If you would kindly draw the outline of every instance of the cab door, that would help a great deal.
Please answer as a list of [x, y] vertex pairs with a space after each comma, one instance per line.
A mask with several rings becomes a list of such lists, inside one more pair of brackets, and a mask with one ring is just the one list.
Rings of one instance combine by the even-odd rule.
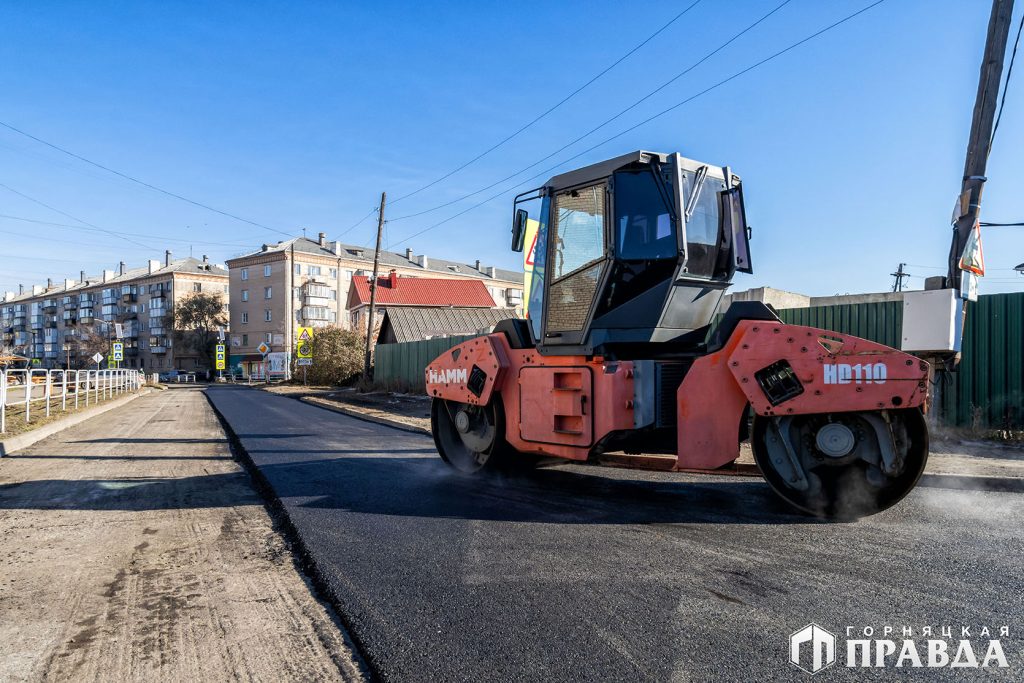
[[549, 285], [546, 293], [543, 344], [573, 345], [582, 343], [607, 262], [608, 226], [608, 183], [603, 182], [560, 192], [553, 197], [549, 232], [546, 271]]

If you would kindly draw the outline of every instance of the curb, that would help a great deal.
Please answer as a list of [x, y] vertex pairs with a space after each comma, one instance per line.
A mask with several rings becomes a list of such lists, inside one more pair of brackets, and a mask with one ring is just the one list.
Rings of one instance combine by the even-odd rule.
[[59, 420], [23, 434], [0, 441], [0, 457], [6, 456], [30, 446], [52, 435], [83, 422], [95, 416], [105, 413], [151, 392], [150, 388], [145, 388], [138, 393], [111, 401], [99, 406], [84, 409]]
[[310, 405], [357, 419], [390, 427], [403, 431], [430, 436], [432, 435], [429, 429], [406, 423], [398, 420], [371, 415], [357, 410], [339, 405], [329, 405], [324, 403], [325, 399], [318, 399], [316, 397], [300, 396], [294, 398]]

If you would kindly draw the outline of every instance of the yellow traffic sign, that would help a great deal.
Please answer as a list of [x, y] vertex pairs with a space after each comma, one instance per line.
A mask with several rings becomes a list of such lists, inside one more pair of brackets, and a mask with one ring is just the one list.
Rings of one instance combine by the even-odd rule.
[[309, 359], [313, 356], [311, 343], [313, 336], [313, 328], [309, 327], [299, 327], [298, 330], [296, 345], [296, 356], [300, 359]]

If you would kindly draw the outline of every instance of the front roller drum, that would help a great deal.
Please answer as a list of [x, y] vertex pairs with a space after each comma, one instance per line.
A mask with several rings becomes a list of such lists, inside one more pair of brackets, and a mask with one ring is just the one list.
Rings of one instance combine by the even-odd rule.
[[917, 409], [786, 416], [755, 416], [751, 441], [756, 462], [773, 490], [790, 505], [817, 516], [829, 518], [852, 519], [877, 513], [897, 503], [915, 486], [926, 464], [928, 452], [928, 432], [923, 414]]

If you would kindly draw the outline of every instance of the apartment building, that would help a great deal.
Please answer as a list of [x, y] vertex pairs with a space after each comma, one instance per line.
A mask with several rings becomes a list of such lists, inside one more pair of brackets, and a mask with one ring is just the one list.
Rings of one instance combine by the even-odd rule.
[[98, 277], [87, 277], [83, 270], [77, 280], [70, 279], [24, 288], [17, 293], [7, 291], [0, 302], [0, 347], [29, 358], [40, 367], [54, 368], [91, 366], [85, 337], [98, 334], [113, 340], [118, 322], [122, 327], [125, 358], [121, 366], [155, 372], [173, 369], [190, 370], [202, 369], [199, 355], [189, 348], [175, 348], [172, 331], [165, 324], [166, 316], [182, 298], [196, 292], [214, 293], [228, 300], [228, 273], [225, 268], [210, 263], [206, 257], [174, 259], [168, 250], [163, 261], [151, 260], [144, 266], [130, 269], [121, 261], [117, 270], [104, 270]]
[[[295, 328], [299, 326], [321, 327], [331, 325], [349, 328], [353, 325], [347, 307], [353, 278], [367, 278], [372, 275], [374, 253], [372, 249], [327, 240], [324, 232], [316, 240], [303, 237], [265, 245], [258, 251], [226, 261], [230, 276], [230, 311], [231, 323], [229, 364], [247, 372], [264, 359], [258, 348], [262, 342], [274, 353], [289, 353], [294, 344]], [[383, 275], [393, 270], [399, 277], [470, 279], [482, 282], [497, 307], [523, 310], [523, 273], [483, 265], [479, 262], [466, 264], [415, 254], [408, 248], [404, 253], [381, 252], [380, 271]]]

